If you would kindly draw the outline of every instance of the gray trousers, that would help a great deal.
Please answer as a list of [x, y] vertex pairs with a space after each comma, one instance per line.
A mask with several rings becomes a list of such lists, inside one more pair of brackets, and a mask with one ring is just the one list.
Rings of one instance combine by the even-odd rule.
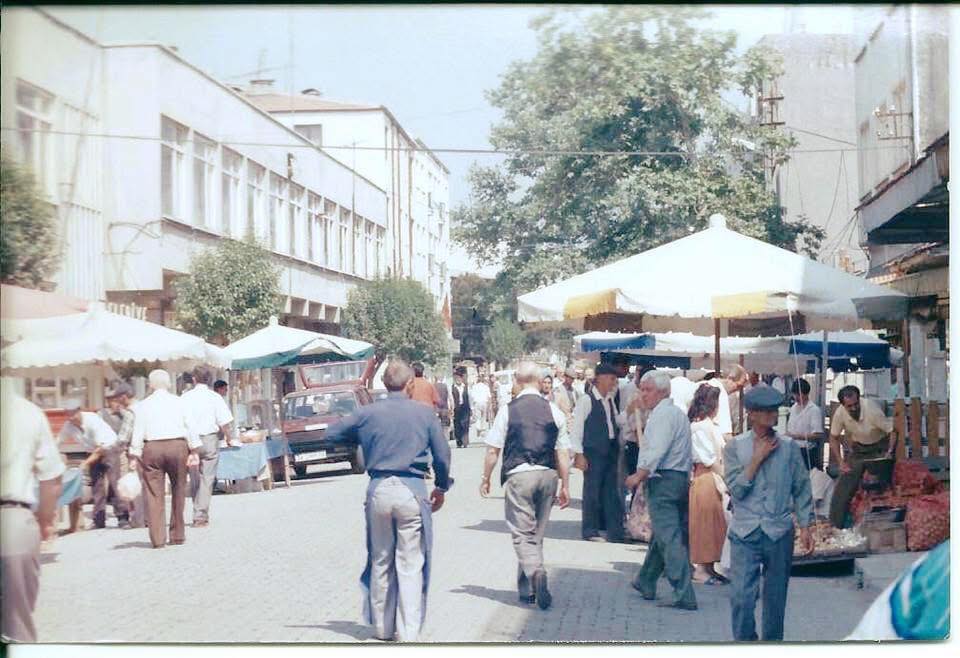
[[25, 642], [36, 642], [36, 632], [32, 616], [38, 595], [40, 568], [40, 535], [39, 526], [31, 510], [18, 507], [2, 507], [0, 511], [0, 585], [0, 606], [2, 610], [2, 628], [0, 632], [4, 641]]
[[421, 607], [423, 584], [424, 551], [420, 505], [413, 493], [399, 478], [391, 477], [382, 481], [373, 492], [370, 535], [371, 565], [370, 592], [371, 610], [375, 635], [381, 639], [392, 639], [395, 633], [401, 641], [416, 641], [420, 629], [422, 617]]
[[605, 529], [608, 541], [620, 541], [624, 538], [622, 482], [616, 441], [611, 443], [610, 449], [605, 453], [585, 450], [584, 454], [588, 462], [588, 466], [584, 476], [582, 500], [582, 537], [587, 538], [597, 535], [600, 529]]
[[731, 548], [731, 604], [733, 635], [736, 641], [757, 641], [755, 614], [762, 569], [763, 588], [762, 599], [762, 641], [782, 640], [788, 583], [792, 564], [794, 533], [790, 531], [774, 542], [758, 527], [744, 539], [730, 532]]
[[518, 590], [521, 595], [530, 595], [530, 580], [535, 572], [543, 569], [543, 540], [557, 490], [558, 476], [554, 469], [519, 472], [508, 476], [504, 487], [505, 495], [505, 520], [511, 532], [514, 547], [518, 561]]
[[200, 436], [202, 445], [199, 451], [200, 463], [198, 467], [193, 467], [189, 470], [191, 494], [193, 502], [193, 522], [209, 520], [209, 511], [219, 458], [219, 433], [212, 433]]
[[665, 575], [673, 588], [673, 603], [697, 603], [692, 585], [689, 555], [688, 522], [689, 498], [689, 474], [677, 471], [658, 471], [659, 476], [647, 480], [646, 487], [648, 506], [652, 528], [652, 538], [643, 564], [634, 582], [646, 594], [655, 595], [657, 583], [661, 575]]

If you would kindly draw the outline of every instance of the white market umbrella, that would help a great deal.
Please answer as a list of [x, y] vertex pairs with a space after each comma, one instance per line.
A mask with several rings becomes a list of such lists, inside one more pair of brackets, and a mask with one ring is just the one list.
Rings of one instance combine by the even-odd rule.
[[182, 367], [199, 364], [225, 368], [230, 366], [229, 358], [222, 349], [207, 343], [199, 337], [152, 323], [106, 311], [97, 303], [88, 312], [38, 319], [4, 320], [2, 324], [3, 339], [12, 342], [0, 352], [0, 365], [11, 374], [26, 369], [97, 364], [108, 362], [161, 362]]
[[518, 318], [527, 322], [549, 322], [569, 320], [604, 313], [620, 313], [689, 318], [744, 318], [792, 312], [832, 318], [880, 317], [890, 318], [902, 317], [906, 309], [906, 295], [789, 251], [743, 235], [727, 228], [724, 217], [713, 215], [710, 228], [518, 297]]
[[367, 358], [373, 352], [373, 347], [370, 343], [279, 325], [276, 317], [272, 317], [269, 325], [227, 346], [224, 350], [232, 360], [233, 368], [243, 370], [275, 367], [290, 362], [295, 357], [331, 353], [353, 359]]

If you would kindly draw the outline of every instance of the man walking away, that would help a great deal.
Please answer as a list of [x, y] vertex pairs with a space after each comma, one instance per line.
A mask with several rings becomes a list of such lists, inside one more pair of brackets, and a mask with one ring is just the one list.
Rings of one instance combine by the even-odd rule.
[[[404, 362], [394, 361], [386, 367], [382, 380], [389, 393], [387, 399], [364, 407], [327, 430], [327, 440], [359, 444], [363, 452], [370, 480], [365, 502], [367, 563], [360, 580], [364, 595], [364, 621], [373, 626], [376, 638], [384, 640], [416, 641], [425, 617], [432, 548], [432, 514], [442, 507], [445, 493], [454, 482], [450, 476], [450, 448], [443, 436], [435, 413], [426, 406], [408, 399], [405, 390], [414, 373]], [[431, 457], [435, 476], [435, 486], [428, 496], [424, 477]]]
[[214, 378], [209, 369], [201, 367], [194, 370], [195, 387], [180, 396], [190, 415], [191, 425], [199, 435], [201, 445], [199, 453], [200, 460], [199, 467], [189, 468], [191, 495], [193, 502], [193, 527], [203, 527], [209, 524], [209, 512], [219, 459], [219, 442], [221, 434], [228, 440], [232, 433], [232, 424], [234, 419], [223, 397], [207, 387]]
[[[3, 377], [0, 381], [0, 449], [2, 465], [0, 472], [0, 607], [2, 611], [2, 626], [0, 634], [5, 642], [36, 642], [37, 638], [33, 615], [39, 588], [40, 564], [40, 543], [54, 536], [56, 507], [65, 466], [52, 435], [48, 420], [41, 409], [13, 391], [13, 381]], [[39, 479], [39, 503], [35, 488]]]
[[[844, 528], [850, 502], [859, 487], [864, 468], [864, 461], [875, 458], [894, 456], [895, 443], [890, 442], [889, 435], [893, 432], [892, 419], [886, 417], [878, 405], [871, 400], [861, 398], [859, 389], [854, 386], [845, 386], [837, 393], [840, 403], [831, 420], [829, 437], [832, 462], [839, 465], [840, 473], [832, 496], [830, 508], [830, 521], [835, 528]], [[844, 454], [839, 453], [842, 445]]]
[[[586, 541], [623, 541], [623, 500], [618, 469], [620, 448], [619, 439], [621, 429], [618, 423], [619, 410], [616, 405], [617, 383], [616, 371], [609, 364], [602, 364], [597, 367], [595, 383], [576, 404], [570, 438], [575, 457], [575, 466], [585, 472], [582, 499], [582, 536]], [[600, 534], [601, 528], [606, 530], [606, 540]]]
[[439, 405], [439, 396], [435, 387], [428, 382], [424, 377], [424, 367], [422, 363], [412, 363], [414, 377], [409, 384], [407, 391], [410, 399], [425, 405], [435, 410]]
[[810, 527], [814, 519], [810, 479], [798, 444], [791, 439], [777, 434], [775, 428], [783, 395], [767, 385], [756, 385], [745, 394], [744, 402], [752, 428], [727, 444], [724, 450], [725, 480], [733, 502], [733, 518], [728, 532], [731, 542], [731, 604], [733, 636], [736, 641], [757, 641], [755, 611], [762, 569], [762, 641], [782, 640], [787, 590], [792, 564], [794, 540], [794, 512], [800, 529], [802, 543], [808, 555], [813, 551], [814, 545]]
[[452, 404], [448, 385], [439, 377], [434, 377], [434, 384], [438, 399], [437, 410], [443, 432], [444, 438], [449, 441], [450, 436], [451, 420], [452, 416], [451, 411]]
[[143, 476], [150, 539], [154, 548], [163, 548], [167, 542], [165, 498], [165, 478], [169, 478], [172, 495], [169, 540], [172, 545], [185, 544], [184, 509], [187, 481], [187, 469], [199, 465], [198, 452], [202, 444], [192, 424], [184, 401], [170, 392], [171, 380], [167, 371], [157, 369], [149, 374], [148, 380], [153, 393], [138, 404], [135, 411], [134, 432], [130, 451], [132, 468], [139, 470]]
[[454, 383], [452, 393], [454, 405], [454, 435], [458, 448], [468, 447], [469, 443], [469, 430], [471, 414], [471, 402], [466, 379], [466, 369], [461, 367], [454, 372]]
[[[93, 526], [98, 529], [106, 528], [106, 507], [112, 490], [116, 490], [116, 483], [119, 478], [119, 465], [114, 447], [117, 442], [117, 434], [97, 413], [81, 411], [81, 401], [74, 399], [65, 401], [64, 407], [70, 415], [60, 431], [60, 441], [71, 437], [85, 448], [90, 454], [82, 464], [88, 468], [93, 498]], [[127, 513], [127, 504], [114, 496], [114, 512], [118, 519]]]
[[523, 603], [536, 603], [544, 610], [550, 607], [552, 599], [548, 586], [543, 556], [543, 540], [554, 501], [563, 509], [569, 504], [569, 445], [564, 414], [557, 406], [538, 396], [538, 369], [534, 363], [524, 362], [517, 369], [516, 380], [524, 388], [512, 403], [500, 407], [485, 441], [488, 446], [480, 489], [481, 497], [490, 494], [490, 477], [502, 451], [501, 483], [505, 492], [505, 518], [511, 532], [518, 561], [517, 579], [519, 600]]
[[658, 605], [685, 610], [697, 610], [697, 603], [692, 584], [689, 551], [689, 483], [692, 466], [692, 447], [690, 423], [687, 417], [670, 399], [671, 384], [670, 377], [664, 372], [655, 370], [645, 374], [641, 379], [639, 393], [640, 403], [651, 412], [643, 430], [644, 441], [640, 447], [636, 472], [626, 479], [626, 486], [632, 490], [645, 482], [648, 506], [652, 528], [652, 538], [643, 565], [631, 584], [648, 600], [655, 600], [657, 583], [661, 575], [665, 575], [673, 590], [672, 600]]

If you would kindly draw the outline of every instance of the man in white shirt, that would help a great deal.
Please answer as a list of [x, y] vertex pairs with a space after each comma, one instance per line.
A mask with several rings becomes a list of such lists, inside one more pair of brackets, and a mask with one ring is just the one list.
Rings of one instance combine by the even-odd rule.
[[487, 432], [489, 421], [489, 416], [491, 397], [492, 394], [485, 376], [480, 375], [477, 381], [470, 389], [469, 395], [474, 422], [477, 432], [478, 437]]
[[822, 446], [825, 439], [825, 427], [823, 411], [815, 404], [810, 401], [809, 396], [811, 388], [809, 383], [803, 379], [797, 379], [791, 389], [795, 402], [790, 408], [786, 431], [786, 435], [796, 441], [801, 448], [801, 452], [808, 470], [815, 468], [819, 470], [823, 470]]
[[187, 469], [199, 465], [198, 452], [202, 445], [190, 418], [190, 414], [184, 401], [170, 392], [171, 382], [169, 374], [163, 370], [154, 370], [149, 375], [149, 385], [154, 392], [136, 405], [134, 430], [130, 451], [131, 466], [141, 471], [143, 477], [150, 539], [154, 548], [163, 548], [167, 542], [165, 498], [165, 478], [169, 478], [172, 496], [169, 540], [172, 545], [185, 544], [184, 510], [187, 481]]
[[[41, 409], [15, 392], [11, 378], [1, 378], [0, 383], [0, 450], [2, 466], [0, 473], [0, 592], [2, 596], [2, 622], [0, 633], [4, 642], [37, 642], [36, 631], [33, 619], [33, 613], [39, 590], [40, 564], [40, 543], [54, 536], [56, 507], [65, 466], [52, 435], [48, 420]], [[36, 492], [39, 480], [39, 500]]]
[[[111, 490], [115, 490], [119, 475], [119, 464], [116, 453], [113, 449], [118, 439], [116, 432], [97, 413], [81, 411], [81, 401], [73, 399], [65, 402], [64, 407], [70, 414], [62, 427], [59, 437], [61, 442], [68, 438], [74, 438], [89, 454], [82, 464], [88, 468], [93, 498], [93, 527], [101, 529], [106, 527], [106, 507]], [[114, 513], [119, 519], [126, 515], [126, 505], [114, 498]]]
[[209, 385], [213, 379], [212, 373], [206, 368], [197, 368], [194, 372], [195, 387], [180, 396], [188, 410], [193, 427], [199, 435], [201, 446], [199, 453], [200, 462], [198, 467], [189, 469], [191, 495], [193, 502], [193, 527], [203, 527], [209, 524], [209, 511], [219, 458], [219, 442], [221, 433], [229, 440], [232, 435], [231, 426], [234, 419], [223, 397], [210, 389]]
[[[580, 398], [575, 409], [570, 434], [571, 447], [575, 455], [575, 466], [584, 472], [584, 482], [582, 498], [582, 535], [585, 540], [618, 542], [623, 540], [623, 499], [619, 474], [620, 435], [619, 412], [616, 402], [618, 381], [616, 371], [610, 364], [601, 364], [596, 368], [595, 382], [589, 393]], [[606, 540], [600, 534], [601, 530], [606, 530]]]
[[552, 601], [543, 564], [543, 539], [555, 499], [562, 509], [569, 504], [569, 476], [568, 453], [570, 446], [567, 434], [565, 415], [559, 408], [539, 395], [539, 370], [533, 362], [520, 363], [515, 379], [524, 388], [511, 403], [500, 408], [485, 441], [488, 446], [480, 489], [481, 496], [486, 497], [490, 492], [490, 476], [503, 450], [501, 480], [505, 493], [505, 514], [518, 560], [518, 596], [522, 603], [537, 603], [541, 609], [548, 609]]
[[716, 420], [726, 441], [733, 439], [733, 428], [731, 408], [729, 396], [742, 391], [749, 381], [749, 376], [744, 367], [734, 364], [725, 372], [723, 377], [713, 378], [704, 382], [693, 382], [685, 377], [674, 377], [671, 381], [671, 391], [670, 396], [673, 401], [685, 414], [688, 410], [696, 390], [701, 383], [707, 383], [721, 390]]

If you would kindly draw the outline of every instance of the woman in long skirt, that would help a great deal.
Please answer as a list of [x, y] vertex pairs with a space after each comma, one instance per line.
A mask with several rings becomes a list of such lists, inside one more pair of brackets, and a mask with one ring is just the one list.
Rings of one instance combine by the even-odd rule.
[[694, 468], [689, 497], [689, 530], [690, 558], [695, 566], [694, 581], [708, 584], [724, 584], [728, 582], [726, 578], [716, 571], [714, 564], [720, 562], [727, 531], [727, 525], [723, 509], [723, 499], [726, 489], [724, 484], [722, 459], [723, 437], [719, 427], [715, 421], [719, 402], [719, 389], [703, 383], [696, 391], [688, 413], [690, 418]]

